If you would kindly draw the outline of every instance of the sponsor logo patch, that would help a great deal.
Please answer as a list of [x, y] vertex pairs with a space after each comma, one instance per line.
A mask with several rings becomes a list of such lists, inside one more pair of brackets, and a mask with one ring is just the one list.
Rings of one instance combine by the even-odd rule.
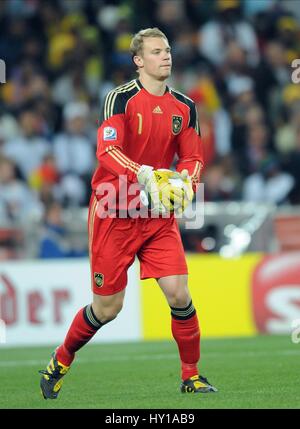
[[159, 105], [157, 106], [153, 109], [153, 113], [160, 114], [164, 113], [163, 112], [160, 107]]
[[117, 130], [115, 128], [111, 127], [105, 127], [103, 131], [103, 137], [104, 141], [112, 141], [117, 139]]

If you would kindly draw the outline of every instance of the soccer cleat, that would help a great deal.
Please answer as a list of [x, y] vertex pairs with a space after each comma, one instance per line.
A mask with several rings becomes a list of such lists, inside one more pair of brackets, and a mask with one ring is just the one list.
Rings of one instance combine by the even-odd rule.
[[217, 392], [216, 388], [210, 384], [206, 378], [198, 375], [194, 375], [196, 376], [191, 377], [186, 380], [183, 381], [180, 387], [181, 392], [184, 393], [204, 393]]
[[58, 361], [57, 361], [55, 352], [52, 352], [51, 359], [48, 365], [46, 370], [41, 370], [39, 371], [42, 375], [40, 382], [41, 392], [45, 400], [46, 399], [56, 399], [61, 388], [63, 382], [62, 378], [68, 371], [70, 367], [64, 365]]

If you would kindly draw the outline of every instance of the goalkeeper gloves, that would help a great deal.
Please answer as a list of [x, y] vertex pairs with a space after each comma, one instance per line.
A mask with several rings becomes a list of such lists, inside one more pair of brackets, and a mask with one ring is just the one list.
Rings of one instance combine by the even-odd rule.
[[183, 182], [184, 195], [180, 206], [175, 210], [177, 214], [182, 214], [188, 205], [192, 202], [194, 195], [194, 193], [190, 176], [187, 169], [183, 169], [180, 174], [179, 172], [180, 177]]
[[181, 179], [181, 175], [179, 173], [164, 169], [154, 170], [152, 166], [142, 165], [137, 174], [138, 182], [145, 187], [145, 190], [148, 194], [153, 205], [153, 210], [159, 213], [163, 213], [167, 211], [172, 212], [175, 206], [181, 206], [184, 199], [185, 191], [180, 187], [174, 186], [169, 179]]

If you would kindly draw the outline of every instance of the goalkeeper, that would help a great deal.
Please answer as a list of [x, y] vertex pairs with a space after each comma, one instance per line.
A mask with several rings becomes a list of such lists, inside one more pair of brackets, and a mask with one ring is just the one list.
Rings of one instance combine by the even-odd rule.
[[[182, 211], [192, 199], [200, 176], [202, 165], [202, 147], [195, 105], [189, 98], [167, 86], [166, 79], [170, 76], [172, 63], [170, 46], [164, 33], [155, 27], [137, 32], [131, 42], [131, 53], [139, 77], [109, 92], [104, 101], [97, 142], [97, 156], [99, 163], [92, 179], [92, 193], [89, 210], [88, 228], [93, 300], [76, 314], [63, 343], [55, 350], [47, 367], [42, 373], [40, 384], [44, 398], [56, 398], [60, 390], [64, 375], [68, 371], [77, 351], [89, 341], [106, 324], [115, 319], [122, 308], [127, 282], [127, 271], [137, 255], [140, 261], [141, 279], [155, 278], [170, 307], [172, 334], [177, 344], [181, 363], [181, 379], [180, 390], [184, 393], [206, 393], [217, 391], [198, 370], [200, 354], [200, 331], [196, 312], [188, 288], [188, 271], [180, 235], [173, 209]], [[122, 184], [127, 187], [135, 183], [146, 191], [153, 207], [148, 217], [131, 217], [128, 208], [131, 200], [136, 197], [125, 191], [126, 198], [119, 198]], [[98, 191], [102, 184], [114, 185], [117, 193], [117, 216], [100, 217], [99, 212], [102, 196]], [[184, 180], [183, 190], [172, 183], [171, 177]], [[175, 174], [169, 171], [175, 155], [179, 156]], [[151, 215], [156, 212], [161, 213], [165, 211], [173, 213], [168, 217]], [[120, 177], [127, 180], [122, 182]]]

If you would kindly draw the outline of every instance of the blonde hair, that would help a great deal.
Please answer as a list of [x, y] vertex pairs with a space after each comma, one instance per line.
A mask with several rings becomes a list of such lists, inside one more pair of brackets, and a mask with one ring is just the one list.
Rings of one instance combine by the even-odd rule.
[[132, 58], [137, 55], [141, 54], [143, 50], [143, 46], [144, 38], [157, 37], [163, 38], [167, 41], [168, 41], [167, 36], [160, 30], [156, 27], [152, 28], [149, 28], [141, 30], [133, 36], [130, 46], [130, 52], [132, 56]]

